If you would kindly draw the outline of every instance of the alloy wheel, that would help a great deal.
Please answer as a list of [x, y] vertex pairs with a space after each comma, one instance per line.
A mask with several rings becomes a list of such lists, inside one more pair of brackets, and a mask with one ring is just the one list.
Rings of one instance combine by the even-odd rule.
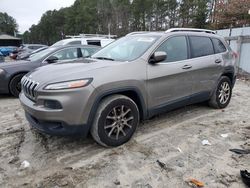
[[106, 117], [106, 120], [104, 128], [107, 135], [109, 137], [113, 139], [118, 140], [123, 137], [127, 136], [127, 135], [132, 128], [133, 124], [134, 117], [131, 112], [131, 109], [128, 107], [124, 105], [120, 105], [115, 107], [110, 111]]
[[219, 93], [218, 97], [221, 104], [226, 104], [228, 101], [230, 97], [230, 93], [231, 91], [230, 86], [228, 82], [222, 82], [219, 89]]

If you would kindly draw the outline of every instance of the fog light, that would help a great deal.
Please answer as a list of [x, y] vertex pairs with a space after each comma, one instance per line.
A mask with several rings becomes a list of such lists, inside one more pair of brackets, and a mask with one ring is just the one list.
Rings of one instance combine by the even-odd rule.
[[61, 104], [57, 101], [51, 100], [46, 100], [44, 101], [44, 105], [46, 108], [55, 109], [62, 109], [62, 108]]

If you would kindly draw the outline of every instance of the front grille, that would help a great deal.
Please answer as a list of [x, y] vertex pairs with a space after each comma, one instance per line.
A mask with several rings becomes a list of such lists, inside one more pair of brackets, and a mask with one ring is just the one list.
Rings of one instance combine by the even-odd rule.
[[29, 78], [25, 76], [24, 76], [21, 81], [22, 90], [27, 97], [32, 100], [35, 100], [36, 96], [36, 91], [39, 84], [38, 82], [33, 81]]

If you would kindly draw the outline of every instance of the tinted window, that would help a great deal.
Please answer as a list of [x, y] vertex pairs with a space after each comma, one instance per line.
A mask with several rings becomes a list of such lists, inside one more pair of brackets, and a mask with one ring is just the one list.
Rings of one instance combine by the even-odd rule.
[[156, 51], [163, 51], [167, 53], [167, 59], [163, 62], [171, 62], [184, 60], [188, 58], [187, 47], [187, 42], [185, 36], [180, 36], [176, 37], [173, 37], [164, 42]]
[[222, 42], [218, 39], [213, 38], [212, 40], [214, 45], [215, 53], [221, 53], [226, 51], [226, 48]]
[[87, 40], [87, 44], [90, 45], [102, 46], [101, 45], [101, 41], [99, 40]]
[[58, 52], [52, 55], [58, 58], [60, 60], [67, 60], [67, 59], [69, 60], [78, 58], [77, 49], [78, 48], [68, 48], [70, 49], [65, 49]]
[[81, 43], [81, 41], [79, 39], [78, 41], [74, 41], [67, 43], [70, 45], [80, 45]]
[[192, 56], [193, 58], [205, 56], [209, 55], [214, 54], [213, 46], [211, 41], [210, 38], [206, 37], [190, 36], [192, 37], [188, 37], [190, 38], [190, 42], [191, 46]]

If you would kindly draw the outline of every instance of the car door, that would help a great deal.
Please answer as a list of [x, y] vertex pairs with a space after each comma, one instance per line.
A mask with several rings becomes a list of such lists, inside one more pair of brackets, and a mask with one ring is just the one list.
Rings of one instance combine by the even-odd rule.
[[192, 93], [192, 76], [190, 72], [192, 68], [190, 65], [191, 61], [189, 58], [189, 53], [187, 39], [185, 36], [174, 36], [169, 38], [164, 42], [160, 45], [156, 51], [163, 51], [167, 53], [167, 57], [165, 61], [159, 63], [147, 65], [147, 79], [148, 101], [148, 107], [153, 109], [153, 110], [161, 107], [183, 101], [187, 99]]
[[208, 98], [215, 85], [219, 77], [222, 70], [222, 65], [221, 60], [219, 61], [216, 57], [214, 53], [214, 49], [212, 41], [209, 37], [205, 36], [189, 36], [190, 47], [191, 51], [191, 64], [192, 68], [191, 72], [193, 77], [192, 80], [194, 81], [192, 90], [194, 94], [200, 95], [201, 97]]

